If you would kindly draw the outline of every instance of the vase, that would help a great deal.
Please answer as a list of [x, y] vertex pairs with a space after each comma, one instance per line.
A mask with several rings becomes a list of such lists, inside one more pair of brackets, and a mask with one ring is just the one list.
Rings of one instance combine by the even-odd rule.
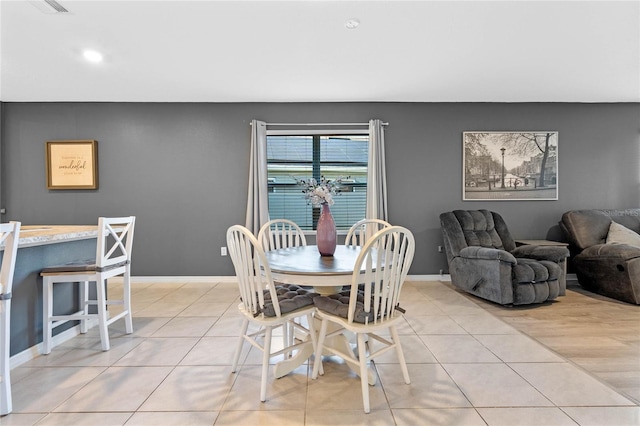
[[317, 223], [316, 234], [316, 242], [319, 253], [323, 256], [333, 256], [336, 248], [337, 237], [336, 226], [328, 204], [322, 204], [322, 210]]

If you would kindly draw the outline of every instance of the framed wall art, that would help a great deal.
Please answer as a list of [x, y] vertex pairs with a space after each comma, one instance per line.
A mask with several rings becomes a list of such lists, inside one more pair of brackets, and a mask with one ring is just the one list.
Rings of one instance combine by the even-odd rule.
[[482, 200], [486, 201], [509, 200], [558, 200], [558, 132], [553, 131], [517, 132], [477, 132], [463, 132], [463, 200]]
[[98, 189], [98, 174], [97, 141], [93, 140], [70, 140], [66, 141], [46, 141], [46, 164], [47, 188], [53, 190], [82, 189]]

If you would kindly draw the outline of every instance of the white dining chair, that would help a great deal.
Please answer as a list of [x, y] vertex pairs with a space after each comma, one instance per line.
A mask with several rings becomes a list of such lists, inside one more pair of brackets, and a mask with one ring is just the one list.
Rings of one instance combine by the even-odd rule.
[[[302, 229], [293, 221], [286, 219], [273, 219], [263, 225], [258, 234], [258, 241], [264, 251], [270, 251], [292, 247], [307, 246], [306, 238]], [[291, 327], [285, 326], [283, 330], [283, 336], [284, 344], [288, 346], [292, 345], [295, 337], [294, 332]], [[285, 354], [286, 357], [291, 354]]]
[[[227, 230], [228, 251], [235, 269], [241, 300], [238, 308], [243, 317], [243, 322], [238, 343], [233, 360], [232, 372], [236, 372], [243, 345], [245, 341], [263, 352], [260, 393], [260, 399], [263, 403], [266, 399], [266, 390], [269, 361], [272, 357], [301, 349], [303, 345], [312, 345], [314, 352], [316, 347], [316, 335], [313, 323], [314, 306], [312, 296], [303, 293], [292, 298], [286, 292], [279, 294], [273, 281], [269, 265], [266, 260], [264, 252], [256, 237], [246, 228], [240, 225], [234, 225]], [[289, 346], [285, 344], [283, 349], [272, 352], [271, 345], [273, 330], [280, 326], [298, 330], [308, 338]], [[293, 320], [306, 317], [307, 327]], [[247, 332], [251, 323], [258, 327], [257, 331]]]
[[0, 224], [0, 244], [4, 243], [4, 248], [1, 267], [0, 265], [0, 416], [8, 414], [12, 411], [12, 402], [10, 372], [10, 330], [11, 296], [18, 245], [21, 223], [13, 220], [12, 222]]
[[258, 239], [264, 251], [268, 251], [291, 247], [303, 246], [307, 246], [306, 238], [302, 229], [293, 221], [286, 219], [274, 219], [264, 224], [261, 228], [258, 234]]
[[[133, 332], [131, 309], [130, 273], [132, 248], [135, 224], [135, 216], [127, 217], [99, 218], [96, 254], [93, 260], [49, 267], [42, 270], [43, 284], [43, 354], [51, 353], [53, 328], [73, 320], [80, 321], [80, 333], [87, 333], [89, 319], [97, 319], [100, 333], [101, 347], [104, 352], [110, 349], [108, 326], [123, 317], [125, 321], [125, 330], [128, 335]], [[72, 314], [62, 315], [53, 315], [54, 284], [73, 283], [79, 285], [79, 298], [80, 310]], [[107, 284], [109, 278], [123, 276], [122, 299], [107, 298]], [[122, 311], [108, 318], [107, 305], [122, 305]], [[96, 300], [89, 299], [89, 282], [95, 282], [96, 292]], [[97, 313], [90, 312], [90, 306], [96, 306]]]
[[[406, 385], [411, 384], [396, 325], [403, 320], [404, 311], [400, 306], [400, 294], [414, 256], [415, 246], [414, 237], [408, 229], [398, 226], [390, 226], [378, 232], [368, 240], [358, 257], [354, 271], [347, 301], [343, 301], [340, 295], [315, 297], [314, 301], [317, 308], [316, 317], [322, 321], [318, 339], [312, 376], [315, 380], [322, 369], [322, 355], [324, 351], [332, 353], [359, 365], [363, 403], [365, 414], [370, 412], [368, 372], [367, 363], [390, 350], [395, 349]], [[324, 344], [326, 339], [346, 331], [356, 333], [358, 354], [347, 353]], [[383, 337], [379, 332], [389, 331], [391, 338]], [[328, 333], [329, 322], [336, 326]], [[376, 343], [382, 343], [382, 347], [378, 348]], [[366, 284], [359, 287], [360, 282]], [[372, 345], [375, 340], [376, 348]]]
[[381, 229], [391, 226], [390, 223], [381, 219], [362, 219], [351, 226], [345, 239], [345, 243], [346, 245], [363, 247], [368, 239]]

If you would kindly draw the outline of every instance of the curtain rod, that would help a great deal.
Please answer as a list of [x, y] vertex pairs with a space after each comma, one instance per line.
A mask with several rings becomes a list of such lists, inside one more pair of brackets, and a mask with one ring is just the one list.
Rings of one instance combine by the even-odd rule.
[[[267, 126], [367, 126], [370, 124], [368, 123], [266, 123]], [[387, 126], [390, 124], [386, 122], [383, 122], [382, 125]]]

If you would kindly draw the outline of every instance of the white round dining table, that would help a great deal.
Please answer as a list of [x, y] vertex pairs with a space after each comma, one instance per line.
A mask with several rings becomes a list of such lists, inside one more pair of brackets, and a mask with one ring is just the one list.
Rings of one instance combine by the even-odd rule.
[[321, 256], [316, 245], [308, 245], [281, 249], [265, 252], [266, 258], [271, 270], [273, 280], [280, 283], [313, 286], [316, 292], [325, 295], [338, 293], [342, 286], [351, 284], [356, 261], [362, 247], [356, 246], [338, 245], [333, 256]]

